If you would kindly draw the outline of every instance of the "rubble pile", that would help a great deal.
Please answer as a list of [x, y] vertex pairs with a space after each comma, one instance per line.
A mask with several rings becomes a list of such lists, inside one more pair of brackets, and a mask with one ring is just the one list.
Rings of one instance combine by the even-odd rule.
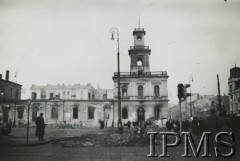
[[139, 145], [140, 137], [128, 131], [124, 131], [124, 133], [122, 134], [110, 133], [112, 132], [105, 134], [87, 134], [80, 136], [71, 137], [53, 140], [51, 143], [53, 144], [51, 145], [59, 145], [63, 147], [109, 147], [128, 146], [135, 146], [136, 144]]
[[[104, 129], [104, 134], [87, 134], [80, 136], [71, 137], [54, 140], [51, 145], [60, 145], [63, 147], [105, 147], [132, 146], [149, 146], [150, 141], [149, 143], [150, 136], [146, 133], [151, 132], [155, 132], [166, 131], [166, 128], [161, 127], [153, 122], [153, 123], [147, 125], [145, 124], [140, 124], [136, 126], [129, 128], [124, 128], [123, 133], [119, 135], [119, 131], [118, 128], [112, 128]], [[156, 139], [155, 143], [157, 144], [161, 144], [161, 135], [156, 135]]]

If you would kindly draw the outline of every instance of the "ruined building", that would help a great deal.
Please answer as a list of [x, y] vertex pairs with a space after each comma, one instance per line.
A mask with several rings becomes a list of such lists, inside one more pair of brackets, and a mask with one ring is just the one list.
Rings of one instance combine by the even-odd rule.
[[[30, 90], [31, 90], [32, 99], [31, 102], [23, 101], [24, 110], [21, 118], [18, 117], [18, 113], [15, 114], [17, 124], [23, 124], [27, 122], [28, 105], [30, 108], [30, 119], [32, 126], [39, 113], [44, 113], [44, 119], [47, 124], [54, 124], [63, 123], [87, 126], [99, 126], [99, 120], [105, 120], [108, 126], [117, 126], [118, 116], [117, 85], [117, 73], [114, 73], [112, 78], [114, 82], [114, 90], [106, 90], [98, 88], [96, 89], [90, 85], [61, 85], [51, 86], [53, 85], [41, 86], [33, 85]], [[133, 30], [134, 46], [131, 46], [128, 52], [131, 60], [130, 68], [130, 72], [121, 72], [120, 75], [121, 99], [121, 111], [123, 124], [129, 120], [132, 121], [144, 121], [149, 118], [153, 117], [157, 119], [165, 119], [167, 114], [168, 101], [168, 91], [167, 82], [168, 76], [166, 71], [161, 71], [155, 72], [150, 70], [150, 63], [149, 59], [151, 52], [150, 48], [146, 46], [144, 41], [146, 32], [143, 28], [137, 28]]]

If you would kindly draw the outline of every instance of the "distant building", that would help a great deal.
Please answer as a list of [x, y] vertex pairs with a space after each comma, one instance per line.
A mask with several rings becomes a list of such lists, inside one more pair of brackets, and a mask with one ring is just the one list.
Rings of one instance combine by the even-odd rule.
[[6, 74], [5, 81], [2, 77], [2, 74], [0, 74], [0, 91], [1, 93], [0, 100], [20, 100], [21, 98], [21, 89], [22, 85], [16, 83], [9, 80], [9, 72], [7, 69]]
[[229, 93], [229, 97], [230, 105], [227, 111], [228, 111], [228, 114], [233, 115], [240, 115], [240, 68], [235, 66], [234, 68], [230, 69], [230, 76], [228, 80]]
[[7, 122], [10, 120], [8, 119], [12, 119], [12, 120], [15, 125], [15, 116], [17, 115], [14, 115], [18, 109], [17, 102], [18, 104], [21, 98], [21, 91], [22, 85], [19, 84], [11, 81], [9, 79], [9, 72], [8, 70], [6, 71], [5, 80], [2, 78], [2, 74], [0, 74], [0, 121]]
[[[215, 109], [215, 110], [219, 116], [219, 105], [218, 96], [212, 95], [205, 95], [193, 94], [192, 97], [191, 101], [192, 113], [192, 117], [199, 117], [204, 118], [210, 115], [210, 111], [211, 109]], [[185, 119], [190, 119], [191, 113], [190, 105], [190, 101], [188, 97], [187, 101], [182, 102], [181, 104], [182, 118]], [[169, 109], [169, 117], [173, 119], [179, 119], [179, 107], [177, 104]], [[222, 109], [228, 109], [229, 105], [229, 101], [228, 96], [224, 95], [222, 96], [221, 97], [221, 103]]]

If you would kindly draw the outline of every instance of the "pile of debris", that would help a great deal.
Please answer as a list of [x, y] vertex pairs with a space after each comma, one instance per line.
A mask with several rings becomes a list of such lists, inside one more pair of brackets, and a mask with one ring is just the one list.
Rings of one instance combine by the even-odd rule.
[[[60, 145], [63, 147], [107, 147], [128, 146], [149, 146], [149, 143], [150, 135], [148, 135], [148, 132], [157, 132], [166, 131], [166, 128], [160, 126], [154, 121], [150, 121], [147, 123], [140, 123], [130, 128], [124, 128], [123, 133], [119, 135], [119, 131], [118, 128], [112, 128], [104, 129], [104, 134], [87, 134], [80, 136], [71, 137], [59, 139], [52, 142], [53, 145]], [[156, 138], [155, 143], [157, 144], [161, 144], [161, 135], [156, 135]], [[66, 125], [62, 126], [56, 125], [57, 127], [55, 128], [65, 128], [69, 126]], [[73, 127], [71, 126], [70, 126], [71, 129]]]

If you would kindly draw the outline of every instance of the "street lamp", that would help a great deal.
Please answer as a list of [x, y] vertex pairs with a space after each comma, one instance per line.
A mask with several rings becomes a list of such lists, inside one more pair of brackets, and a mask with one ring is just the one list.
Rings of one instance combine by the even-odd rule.
[[111, 37], [112, 35], [111, 40], [114, 40], [114, 35], [117, 34], [117, 38], [118, 48], [117, 55], [118, 71], [118, 125], [119, 133], [122, 133], [123, 131], [121, 116], [121, 99], [120, 84], [120, 68], [119, 53], [119, 32], [117, 28], [114, 27], [110, 29]]
[[27, 145], [29, 141], [29, 116], [30, 110], [31, 100], [29, 98], [28, 103], [28, 115], [27, 120], [28, 118], [27, 123]]

